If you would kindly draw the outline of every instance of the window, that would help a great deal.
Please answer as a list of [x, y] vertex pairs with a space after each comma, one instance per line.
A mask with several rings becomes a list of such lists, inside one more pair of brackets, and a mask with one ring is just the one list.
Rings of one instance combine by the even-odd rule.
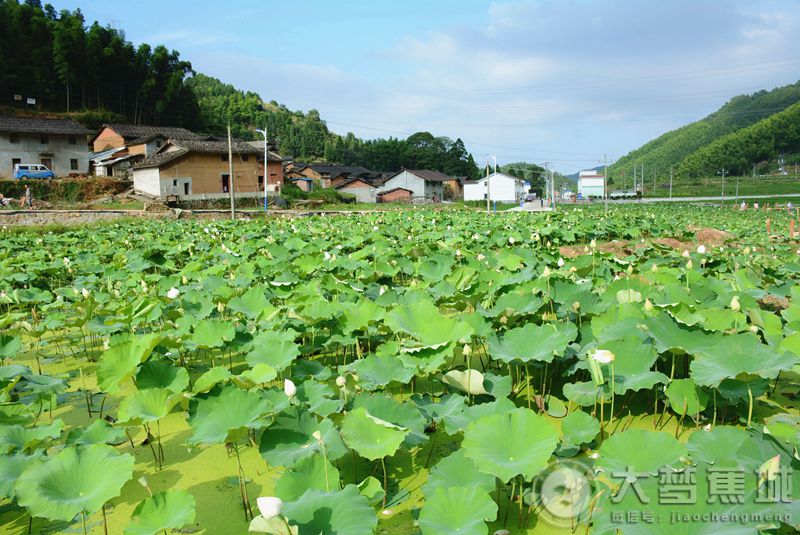
[[178, 181], [177, 180], [173, 180], [173, 187], [177, 187], [178, 183]]
[[227, 162], [228, 160], [228, 155], [226, 154], [221, 154], [220, 157], [222, 162]]
[[258, 178], [258, 188], [259, 190], [263, 190], [264, 182], [264, 177], [263, 175], [259, 175]]
[[49, 136], [46, 134], [42, 134], [40, 137], [40, 143], [43, 144], [48, 144], [49, 142]]
[[16, 170], [16, 166], [20, 164], [21, 163], [21, 159], [19, 158], [13, 158], [12, 161], [12, 170]]
[[184, 195], [189, 195], [190, 193], [190, 183], [188, 182], [184, 182], [183, 185]]
[[72, 135], [70, 135], [68, 139], [68, 143], [71, 145], [75, 145], [77, 142], [76, 136]]
[[229, 192], [230, 182], [230, 176], [227, 174], [223, 174], [222, 177], [222, 191], [223, 193], [227, 193]]
[[241, 157], [242, 161], [248, 161], [248, 155], [246, 154], [242, 154]]
[[74, 171], [77, 171], [78, 169], [78, 160], [76, 159], [70, 159], [70, 169]]
[[53, 170], [53, 163], [52, 158], [41, 158], [40, 163], [48, 169]]
[[15, 133], [10, 133], [9, 136], [10, 143], [19, 143], [19, 135]]

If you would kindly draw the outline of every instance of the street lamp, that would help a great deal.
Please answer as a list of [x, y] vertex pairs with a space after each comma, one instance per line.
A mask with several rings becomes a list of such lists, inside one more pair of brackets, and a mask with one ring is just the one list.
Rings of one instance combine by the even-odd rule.
[[[488, 167], [487, 165], [486, 188], [486, 205], [487, 213], [490, 212], [490, 176]], [[495, 154], [482, 154], [482, 155], [491, 157], [493, 160], [493, 165], [494, 173], [496, 176], [497, 170], [497, 159]]]
[[264, 188], [264, 211], [267, 212], [268, 210], [268, 179], [269, 175], [268, 170], [268, 147], [267, 126], [263, 129], [256, 129], [256, 131], [264, 136], [264, 176], [263, 180]]
[[724, 167], [722, 170], [717, 173], [717, 174], [721, 175], [722, 179], [721, 196], [720, 200], [722, 201], [720, 202], [724, 202], [724, 196], [725, 178], [727, 171]]

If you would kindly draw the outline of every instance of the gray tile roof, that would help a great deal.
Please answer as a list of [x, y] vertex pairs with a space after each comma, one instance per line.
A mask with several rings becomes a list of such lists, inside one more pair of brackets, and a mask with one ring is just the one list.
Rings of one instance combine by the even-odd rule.
[[[228, 154], [228, 141], [223, 141], [170, 140], [160, 151], [148, 157], [134, 168], [147, 168], [158, 167], [191, 152], [224, 155]], [[235, 155], [250, 154], [258, 156], [260, 151], [247, 143], [236, 141], [232, 143], [232, 151]], [[167, 151], [163, 149], [171, 144], [179, 150]]]
[[66, 119], [55, 119], [23, 117], [0, 116], [0, 132], [7, 133], [37, 134], [60, 135], [86, 135], [91, 134], [91, 131], [74, 121]]
[[426, 181], [439, 182], [443, 182], [452, 180], [456, 180], [456, 178], [437, 171], [429, 170], [421, 170], [403, 169], [391, 175], [387, 180], [392, 178], [406, 171], [419, 177]]
[[170, 139], [180, 139], [197, 140], [204, 139], [204, 136], [195, 133], [180, 127], [152, 126], [114, 123], [115, 124], [105, 124], [98, 133], [104, 129], [109, 128], [127, 140], [137, 140], [141, 138], [148, 138], [159, 134]]

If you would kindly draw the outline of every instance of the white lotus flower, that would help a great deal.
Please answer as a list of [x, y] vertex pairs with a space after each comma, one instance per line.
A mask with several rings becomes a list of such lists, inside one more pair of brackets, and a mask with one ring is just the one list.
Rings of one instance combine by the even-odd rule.
[[515, 239], [513, 237], [509, 237], [508, 239], [509, 243], [513, 245], [515, 243]]
[[546, 278], [550, 276], [551, 274], [551, 273], [548, 267], [546, 266], [543, 271], [543, 273], [542, 275]]
[[172, 300], [177, 298], [180, 294], [180, 292], [177, 288], [173, 287], [166, 293], [167, 298]]
[[337, 386], [342, 387], [344, 387], [346, 384], [346, 378], [343, 376], [338, 376], [335, 381]]
[[290, 398], [294, 397], [296, 395], [297, 389], [294, 383], [288, 379], [284, 379], [284, 392], [287, 397]]
[[224, 312], [225, 308], [225, 304], [222, 302], [218, 302], [216, 306], [218, 313], [222, 314]]
[[654, 308], [652, 303], [649, 299], [649, 298], [645, 300], [644, 307], [645, 311], [650, 312], [652, 312]]
[[705, 246], [701, 244], [697, 248], [697, 253], [701, 254], [705, 254], [706, 250]]
[[486, 257], [484, 255], [479, 253], [476, 258], [479, 262], [484, 261]]
[[276, 497], [257, 497], [257, 506], [262, 517], [266, 520], [280, 516], [283, 503], [282, 500]]
[[685, 258], [689, 258], [690, 254], [688, 250], [684, 250], [682, 254], [683, 257]]
[[689, 259], [686, 264], [686, 266], [685, 266], [687, 270], [691, 270], [693, 268], [693, 264], [691, 259]]
[[741, 311], [741, 307], [738, 298], [738, 296], [734, 296], [731, 300], [730, 305], [731, 310], [735, 312]]
[[461, 250], [459, 249], [457, 249], [455, 253], [457, 257], [460, 257], [461, 255]]
[[601, 364], [609, 364], [615, 360], [615, 355], [611, 352], [607, 350], [599, 349], [591, 353], [591, 358], [595, 361]]
[[312, 437], [316, 440], [321, 443], [322, 441], [322, 436], [320, 431], [318, 430], [317, 430], [312, 433]]
[[558, 267], [560, 268], [564, 266], [565, 264], [563, 258], [559, 258], [557, 262]]
[[90, 292], [88, 289], [84, 288], [81, 291], [82, 296], [86, 299], [88, 299], [90, 296]]

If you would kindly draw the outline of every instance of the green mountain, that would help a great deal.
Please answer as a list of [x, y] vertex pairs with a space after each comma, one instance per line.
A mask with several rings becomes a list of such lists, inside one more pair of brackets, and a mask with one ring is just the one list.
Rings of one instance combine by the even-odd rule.
[[[667, 175], [671, 166], [677, 171], [676, 178], [690, 179], [705, 173], [712, 174], [723, 165], [716, 163], [712, 166], [701, 166], [693, 155], [701, 149], [729, 135], [752, 126], [800, 102], [800, 82], [768, 91], [764, 90], [752, 94], [734, 97], [717, 111], [700, 120], [664, 134], [622, 157], [609, 167], [609, 177], [618, 182], [621, 176], [632, 177], [634, 165], [639, 166], [644, 165], [646, 177], [650, 177], [655, 169], [659, 176]], [[728, 168], [742, 170], [778, 154], [787, 148], [775, 146], [772, 151], [765, 148], [739, 147], [745, 151], [719, 159]], [[754, 139], [748, 137], [749, 144], [756, 143]], [[791, 150], [797, 151], [800, 147]]]

